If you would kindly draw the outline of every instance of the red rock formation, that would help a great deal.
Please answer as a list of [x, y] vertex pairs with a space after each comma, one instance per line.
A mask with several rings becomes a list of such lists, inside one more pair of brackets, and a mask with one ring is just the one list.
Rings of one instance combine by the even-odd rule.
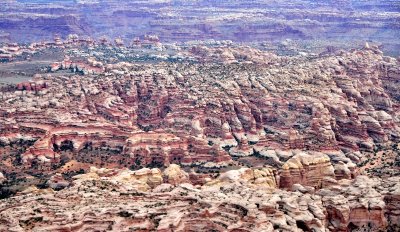
[[291, 189], [294, 184], [299, 184], [316, 188], [320, 188], [323, 186], [329, 185], [331, 181], [334, 176], [334, 169], [332, 165], [328, 156], [324, 154], [320, 153], [310, 154], [303, 153], [299, 153], [294, 156], [284, 163], [280, 172], [280, 179], [279, 184], [280, 188]]
[[[398, 228], [398, 224], [397, 220], [392, 220], [396, 217], [392, 207], [397, 203], [391, 204], [384, 199], [388, 199], [397, 194], [395, 190], [399, 185], [391, 183], [394, 179], [384, 183], [382, 183], [377, 179], [370, 179], [365, 176], [358, 176], [352, 184], [346, 183], [343, 187], [330, 190], [320, 190], [318, 194], [323, 196], [322, 200], [324, 205], [327, 209], [328, 219], [331, 223], [331, 230], [345, 231], [353, 229], [362, 228], [373, 230], [377, 230], [380, 228]], [[392, 185], [391, 189], [387, 189], [380, 193], [383, 188], [387, 188], [387, 184]], [[388, 215], [394, 215], [393, 219]], [[391, 193], [387, 194], [387, 190]]]
[[181, 169], [179, 165], [173, 164], [171, 164], [165, 169], [163, 173], [164, 181], [165, 182], [176, 186], [177, 185], [184, 183], [189, 183], [189, 177], [188, 173], [187, 173]]
[[[398, 77], [398, 62], [373, 51], [367, 50], [343, 53], [339, 56], [323, 57], [307, 63], [298, 58], [284, 58], [272, 56], [250, 48], [249, 54], [262, 54], [268, 62], [253, 61], [258, 65], [241, 62], [222, 66], [207, 63], [185, 65], [180, 63], [143, 65], [124, 62], [108, 64], [89, 58], [85, 64], [102, 70], [106, 74], [98, 76], [87, 75], [83, 78], [79, 76], [64, 77], [56, 76], [37, 77], [37, 81], [27, 84], [18, 84], [17, 89], [24, 90], [46, 88], [36, 96], [19, 92], [2, 94], [1, 111], [8, 120], [2, 120], [3, 128], [9, 128], [9, 119], [15, 120], [15, 133], [40, 138], [34, 146], [26, 151], [24, 157], [29, 160], [40, 156], [42, 161], [58, 160], [53, 146], [60, 147], [62, 142], [73, 141], [74, 151], [79, 151], [90, 141], [94, 147], [126, 147], [126, 156], [133, 156], [121, 162], [131, 165], [141, 156], [145, 165], [155, 161], [167, 164], [181, 161], [187, 164], [214, 162], [224, 162], [230, 160], [225, 151], [234, 156], [245, 156], [258, 155], [271, 158], [278, 166], [288, 158], [282, 159], [268, 151], [299, 149], [325, 152], [342, 150], [346, 153], [363, 150], [372, 151], [378, 144], [394, 142], [399, 138], [398, 112], [397, 93], [389, 84], [395, 85]], [[157, 138], [149, 139], [153, 151], [133, 145], [132, 151], [139, 151], [136, 155], [129, 151], [128, 138], [145, 132], [171, 136], [179, 140], [178, 144], [167, 139], [166, 145], [157, 145]], [[45, 122], [54, 126], [45, 136], [42, 131], [36, 135], [36, 125]], [[67, 58], [56, 67], [63, 68], [75, 68], [79, 65]], [[237, 58], [248, 50], [244, 48], [226, 48]], [[335, 175], [339, 178], [347, 178], [348, 174], [337, 169]], [[282, 67], [274, 63], [285, 63], [290, 61], [294, 65]], [[208, 48], [211, 55], [217, 52], [212, 48]], [[77, 126], [80, 130], [77, 134], [73, 132]], [[106, 132], [93, 128], [102, 128], [107, 128]], [[5, 132], [0, 132], [2, 136], [10, 136]], [[31, 126], [23, 126], [28, 121]], [[247, 57], [250, 61], [256, 58]]]
[[21, 82], [23, 83], [19, 83], [16, 85], [16, 89], [21, 91], [25, 90], [26, 91], [41, 91], [43, 89], [47, 88], [47, 83], [43, 82]]
[[[59, 192], [29, 188], [18, 196], [0, 201], [0, 207], [5, 209], [0, 212], [1, 219], [0, 230], [21, 229], [43, 229], [47, 230], [78, 229], [109, 229], [122, 230], [127, 227], [144, 230], [171, 230], [175, 231], [196, 230], [237, 231], [310, 230], [328, 231], [373, 230], [398, 230], [399, 226], [396, 218], [398, 207], [395, 197], [399, 189], [399, 178], [395, 177], [387, 180], [372, 179], [365, 176], [359, 176], [354, 181], [345, 180], [327, 188], [321, 189], [314, 193], [297, 191], [293, 192], [275, 189], [264, 181], [271, 178], [267, 170], [249, 169], [232, 170], [209, 182], [199, 189], [188, 183], [172, 185], [164, 182], [162, 176], [179, 177], [166, 170], [163, 174], [160, 170], [146, 168], [136, 171], [108, 169], [98, 169], [93, 167], [88, 173], [74, 177], [73, 184]], [[177, 180], [164, 177], [164, 181]], [[173, 166], [173, 170], [178, 170], [179, 166]], [[15, 202], [24, 202], [24, 204], [15, 204]]]
[[138, 165], [154, 165], [158, 166], [167, 165], [171, 163], [184, 164], [215, 162], [215, 163], [226, 162], [230, 160], [230, 158], [226, 152], [219, 148], [210, 146], [203, 140], [199, 139], [178, 137], [172, 134], [167, 134], [150, 132], [146, 133], [138, 133], [133, 135], [127, 139], [127, 143], [124, 149], [124, 152], [130, 155]]

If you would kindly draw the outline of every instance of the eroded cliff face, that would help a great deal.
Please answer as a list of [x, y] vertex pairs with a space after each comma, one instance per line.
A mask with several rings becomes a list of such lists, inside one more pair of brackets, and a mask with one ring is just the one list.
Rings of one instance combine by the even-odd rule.
[[[395, 55], [399, 55], [398, 31], [399, 27], [397, 23], [400, 19], [399, 8], [396, 0], [352, 1], [348, 0], [338, 1], [326, 1], [294, 0], [290, 2], [282, 1], [248, 0], [236, 1], [232, 0], [220, 2], [206, 0], [190, 1], [179, 0], [172, 3], [168, 1], [131, 1], [103, 0], [96, 1], [3, 1], [3, 6], [0, 10], [3, 16], [0, 20], [0, 41], [17, 41], [23, 43], [51, 39], [54, 33], [66, 38], [69, 34], [77, 34], [83, 36], [91, 36], [97, 38], [106, 35], [112, 38], [120, 37], [125, 40], [125, 44], [137, 37], [147, 34], [158, 34], [162, 40], [171, 42], [201, 40], [230, 40], [240, 42], [258, 42], [263, 41], [268, 46], [272, 45], [281, 49], [296, 53], [299, 49], [304, 49], [303, 44], [307, 44], [309, 48], [323, 49], [327, 46], [342, 48], [352, 46], [359, 41], [363, 41], [367, 38], [382, 43], [385, 51]], [[121, 39], [117, 38], [117, 45], [121, 44]], [[282, 42], [282, 38], [289, 39]]]
[[[0, 201], [0, 230], [63, 230], [78, 231], [95, 229], [120, 231], [129, 228], [145, 231], [195, 231], [211, 229], [218, 231], [301, 231], [395, 230], [399, 228], [399, 116], [400, 60], [384, 56], [377, 47], [367, 46], [363, 49], [326, 55], [301, 57], [281, 57], [252, 48], [229, 46], [204, 48], [195, 47], [182, 51], [182, 56], [190, 57], [194, 62], [116, 63], [90, 58], [79, 68], [82, 75], [77, 75], [75, 70], [67, 76], [69, 58], [59, 63], [60, 67], [50, 69], [48, 75], [36, 75], [32, 82], [1, 88], [0, 95], [0, 151], [1, 161], [0, 172], [1, 196], [9, 196], [14, 187], [20, 195]], [[103, 45], [93, 45], [93, 49], [104, 50]], [[98, 74], [87, 71], [96, 66]], [[26, 181], [17, 183], [19, 176]]]
[[[8, 146], [17, 137], [36, 141], [22, 156], [23, 163], [29, 166], [32, 162], [47, 163], [58, 163], [59, 154], [63, 149], [78, 152], [91, 148], [109, 148], [125, 155], [123, 163], [129, 165], [147, 165], [152, 163], [161, 166], [171, 163], [227, 165], [231, 160], [230, 156], [241, 157], [253, 155], [271, 158], [278, 167], [293, 155], [286, 156], [283, 152], [297, 149], [334, 154], [342, 151], [356, 163], [361, 158], [349, 153], [364, 151], [372, 151], [378, 146], [399, 141], [399, 113], [398, 109], [399, 63], [396, 59], [383, 56], [378, 49], [368, 47], [363, 50], [342, 53], [332, 56], [311, 59], [270, 56], [261, 60], [249, 58], [247, 62], [239, 61], [243, 50], [228, 49], [235, 63], [224, 65], [198, 64], [160, 63], [153, 66], [124, 63], [110, 64], [103, 75], [72, 76], [67, 78], [55, 76], [41, 77], [36, 86], [45, 86], [35, 90], [21, 89], [18, 84], [16, 91], [2, 91], [2, 111], [4, 116], [0, 122], [3, 128], [0, 137], [3, 144]], [[335, 175], [348, 175], [345, 169], [338, 170]], [[267, 57], [268, 53], [257, 51]]]
[[294, 184], [300, 184], [316, 188], [320, 188], [323, 186], [328, 184], [334, 180], [334, 168], [328, 156], [324, 154], [314, 154], [310, 155], [305, 153], [299, 153], [291, 158], [282, 166], [282, 170], [280, 174], [280, 184], [279, 182], [281, 188], [292, 188]]
[[31, 231], [42, 230], [61, 231], [110, 230], [127, 231], [131, 230], [150, 231], [202, 231], [207, 230], [224, 231], [348, 231], [359, 229], [374, 231], [400, 228], [397, 212], [399, 208], [400, 179], [396, 176], [385, 180], [360, 176], [353, 180], [342, 180], [330, 186], [314, 192], [310, 189], [299, 184], [291, 191], [278, 189], [269, 169], [243, 169], [230, 171], [215, 179], [210, 179], [204, 186], [194, 185], [187, 182], [187, 174], [177, 165], [172, 165], [162, 173], [159, 169], [142, 169], [137, 171], [91, 168], [89, 173], [76, 176], [70, 186], [60, 191], [32, 188], [28, 189], [19, 196], [0, 201], [1, 230]]

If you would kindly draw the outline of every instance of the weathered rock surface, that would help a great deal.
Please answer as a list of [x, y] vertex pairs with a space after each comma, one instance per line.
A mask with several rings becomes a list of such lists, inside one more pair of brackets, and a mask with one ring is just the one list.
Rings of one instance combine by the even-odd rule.
[[[275, 188], [269, 184], [259, 184], [255, 182], [260, 179], [259, 170], [244, 169], [226, 172], [216, 179], [199, 189], [188, 183], [172, 185], [163, 183], [161, 172], [155, 169], [144, 169], [136, 171], [91, 168], [91, 172], [76, 177], [71, 186], [59, 191], [27, 191], [22, 195], [6, 199], [0, 201], [1, 215], [0, 230], [30, 231], [45, 230], [57, 231], [64, 230], [74, 231], [89, 230], [113, 230], [126, 231], [134, 229], [145, 231], [185, 231], [192, 230], [201, 231], [213, 229], [215, 231], [272, 231], [276, 230], [289, 231], [347, 231], [357, 229], [364, 229], [372, 231], [383, 230], [395, 230], [399, 228], [398, 211], [400, 179], [396, 177], [385, 180], [360, 176], [353, 180], [341, 180], [336, 185], [321, 189], [313, 193], [301, 191], [301, 186], [297, 184], [297, 190], [292, 192]], [[176, 171], [180, 168], [174, 165], [162, 174], [166, 176], [171, 175], [172, 169]]]
[[320, 188], [323, 186], [329, 185], [331, 181], [335, 176], [333, 167], [328, 156], [324, 154], [320, 153], [309, 154], [301, 152], [292, 157], [288, 161], [283, 164], [282, 169], [280, 173], [280, 180], [279, 184], [281, 188], [291, 189], [294, 184], [300, 184], [316, 188]]
[[[365, 38], [382, 43], [385, 50], [394, 54], [398, 54], [399, 42], [397, 41], [398, 23], [400, 18], [397, 0], [341, 1], [339, 5], [334, 1], [295, 0], [290, 2], [282, 1], [273, 2], [261, 0], [221, 1], [210, 3], [206, 0], [191, 1], [177, 0], [177, 7], [171, 8], [169, 1], [154, 1], [138, 2], [110, 0], [97, 1], [91, 0], [37, 2], [3, 1], [3, 17], [0, 21], [1, 28], [0, 41], [17, 41], [23, 43], [40, 40], [48, 40], [55, 34], [75, 42], [82, 40], [82, 36], [78, 38], [75, 34], [98, 37], [103, 36], [99, 41], [106, 46], [113, 41], [116, 46], [127, 45], [126, 41], [134, 40], [135, 45], [147, 45], [151, 42], [159, 40], [157, 36], [148, 36], [152, 34], [158, 34], [162, 40], [176, 42], [205, 40], [204, 44], [219, 45], [225, 45], [233, 42], [228, 40], [243, 42], [263, 42], [268, 46], [274, 41], [279, 41], [276, 46], [293, 52], [304, 51], [303, 43], [308, 42], [309, 46], [324, 50], [325, 46], [330, 46], [330, 51], [349, 46]], [[221, 52], [228, 60], [232, 54]], [[59, 41], [55, 40], [53, 45], [58, 45]], [[343, 35], [348, 39], [343, 41]], [[299, 46], [291, 48], [300, 42]]]
[[179, 165], [174, 164], [170, 164], [164, 171], [163, 173], [164, 181], [172, 185], [177, 185], [190, 182], [189, 179], [189, 174], [182, 170]]
[[[172, 63], [158, 63], [150, 65], [124, 62], [109, 64], [102, 75], [69, 76], [40, 76], [28, 86], [46, 86], [33, 92], [26, 90], [23, 84], [14, 91], [5, 90], [1, 93], [1, 113], [0, 124], [3, 129], [0, 133], [1, 141], [16, 140], [17, 136], [34, 139], [35, 143], [25, 151], [21, 161], [27, 166], [37, 165], [42, 169], [48, 169], [51, 163], [59, 163], [60, 151], [68, 150], [80, 153], [84, 150], [99, 149], [124, 154], [113, 158], [113, 162], [130, 166], [167, 166], [171, 163], [181, 163], [187, 165], [203, 165], [209, 162], [224, 166], [232, 161], [230, 156], [244, 157], [254, 155], [268, 158], [278, 166], [282, 166], [290, 157], [279, 156], [285, 152], [296, 149], [326, 153], [342, 151], [346, 154], [362, 151], [370, 152], [382, 145], [396, 142], [400, 139], [398, 93], [400, 73], [398, 60], [384, 56], [377, 48], [373, 47], [314, 58], [310, 61], [302, 57], [280, 57], [252, 48], [221, 47], [208, 49], [209, 55], [219, 60], [217, 53], [232, 52], [235, 61], [230, 64], [220, 65], [207, 62], [196, 64]], [[345, 167], [335, 163], [336, 176], [348, 177], [349, 173]], [[247, 52], [256, 55], [247, 57], [247, 61], [238, 58]], [[182, 51], [188, 57], [192, 52]], [[113, 70], [123, 73], [117, 75]]]
[[[101, 45], [91, 43], [89, 49], [74, 36], [64, 43], [56, 40], [54, 46], [69, 54], [78, 54], [86, 68], [97, 67], [100, 71], [95, 75], [68, 59], [56, 64], [48, 75], [37, 75], [29, 82], [0, 88], [0, 166], [1, 198], [17, 195], [0, 201], [0, 231], [44, 231], [114, 230], [171, 231], [301, 231], [398, 230], [399, 212], [399, 96], [400, 60], [384, 56], [377, 46], [367, 45], [364, 49], [317, 55], [290, 57], [278, 56], [250, 47], [232, 46], [228, 43], [218, 46], [181, 48], [179, 56], [182, 62], [172, 62], [167, 58], [156, 58], [150, 63], [126, 63], [130, 50], [121, 45], [116, 49], [103, 40]], [[158, 38], [148, 37], [158, 46]], [[73, 69], [73, 74], [64, 69]]]
[[58, 173], [54, 175], [47, 181], [47, 184], [50, 188], [58, 190], [69, 186], [70, 183], [64, 179], [62, 175], [59, 173]]
[[251, 186], [257, 187], [259, 186], [272, 188], [276, 188], [277, 186], [276, 180], [274, 175], [273, 170], [266, 168], [259, 169], [241, 168], [242, 169], [228, 171], [220, 175], [217, 179], [209, 181], [205, 186], [222, 186], [227, 185], [231, 183], [238, 183], [245, 184]]
[[392, 211], [394, 205], [398, 206], [398, 202], [393, 201], [393, 204], [387, 204], [387, 199], [394, 195], [398, 196], [399, 184], [399, 178], [395, 177], [384, 181], [377, 178], [369, 178], [365, 176], [359, 176], [353, 181], [346, 180], [342, 182], [340, 187], [333, 187], [329, 189], [321, 189], [316, 194], [321, 195], [323, 204], [327, 209], [328, 216], [330, 221], [331, 230], [344, 231], [359, 228], [367, 228], [374, 231], [389, 226], [390, 229], [399, 228], [399, 222], [395, 220], [396, 210]]

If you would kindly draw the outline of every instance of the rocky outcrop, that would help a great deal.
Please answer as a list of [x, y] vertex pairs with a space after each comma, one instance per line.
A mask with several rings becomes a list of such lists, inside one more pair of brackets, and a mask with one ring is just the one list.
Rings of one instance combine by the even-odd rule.
[[92, 74], [99, 74], [104, 73], [105, 69], [104, 65], [100, 62], [96, 61], [93, 57], [89, 57], [86, 61], [72, 61], [68, 58], [65, 59], [61, 62], [56, 62], [50, 65], [49, 70], [52, 72], [56, 72], [60, 70], [68, 70], [74, 73], [80, 73], [85, 75]]
[[128, 154], [134, 160], [136, 164], [141, 165], [161, 166], [168, 165], [172, 163], [181, 164], [204, 163], [209, 162], [220, 163], [227, 162], [231, 159], [223, 149], [207, 144], [203, 139], [179, 137], [172, 134], [148, 132], [149, 133], [138, 133], [133, 135], [127, 139], [124, 149], [124, 153]]
[[[398, 8], [396, 0], [382, 1], [360, 1], [355, 3], [345, 0], [340, 1], [339, 8], [334, 1], [325, 1], [297, 0], [290, 2], [278, 2], [272, 5], [268, 2], [262, 1], [230, 2], [215, 2], [210, 6], [207, 1], [188, 2], [180, 0], [181, 8], [175, 8], [170, 10], [174, 17], [164, 12], [169, 6], [160, 1], [140, 2], [119, 2], [115, 0], [99, 1], [89, 0], [49, 2], [42, 2], [38, 5], [33, 5], [28, 2], [8, 1], [3, 2], [4, 9], [9, 9], [0, 22], [2, 26], [1, 38], [6, 41], [15, 41], [22, 43], [40, 40], [47, 40], [56, 34], [70, 42], [63, 46], [81, 42], [85, 39], [75, 34], [100, 37], [98, 44], [110, 45], [114, 39], [116, 46], [124, 45], [121, 40], [128, 41], [135, 40], [135, 44], [150, 45], [159, 41], [157, 34], [162, 40], [175, 42], [190, 41], [189, 45], [202, 42], [207, 45], [224, 46], [231, 44], [231, 41], [261, 43], [268, 49], [278, 49], [285, 54], [306, 53], [304, 47], [298, 44], [297, 40], [303, 40], [318, 53], [324, 51], [327, 46], [329, 52], [352, 46], [368, 37], [373, 41], [379, 41], [388, 52], [399, 49], [396, 34], [398, 28], [396, 23], [399, 19]], [[56, 40], [49, 43], [53, 46], [61, 46], [60, 42]], [[82, 45], [92, 45], [93, 41], [87, 40]], [[138, 29], [138, 25], [143, 21], [149, 22]], [[134, 39], [134, 35], [142, 34], [141, 39]], [[374, 34], [376, 30], [385, 32], [379, 35]], [[348, 41], [341, 40], [342, 36], [348, 36]], [[227, 59], [231, 57], [229, 54], [221, 53]], [[261, 12], [257, 9], [271, 9], [266, 12]], [[326, 12], [326, 9], [335, 9], [335, 12]], [[320, 40], [318, 44], [312, 43], [315, 39]], [[54, 11], [54, 8], [63, 9], [63, 11]], [[213, 15], [217, 10], [218, 16]], [[370, 49], [374, 47], [371, 43]]]
[[392, 211], [394, 205], [388, 204], [386, 200], [392, 196], [396, 196], [399, 185], [398, 184], [398, 178], [393, 178], [387, 181], [383, 181], [376, 178], [371, 179], [365, 176], [359, 176], [351, 183], [347, 180], [342, 182], [340, 186], [330, 188], [329, 190], [323, 188], [316, 193], [322, 197], [322, 201], [327, 210], [331, 230], [340, 231], [344, 231], [364, 228], [370, 230], [378, 230], [384, 228], [398, 228], [398, 223], [395, 219], [396, 211]]
[[[257, 180], [271, 178], [267, 170], [243, 169], [229, 171], [198, 189], [189, 183], [171, 185], [163, 182], [162, 176], [171, 176], [173, 170], [180, 172], [178, 166], [172, 165], [163, 174], [157, 169], [143, 169], [136, 171], [91, 168], [91, 172], [75, 177], [72, 185], [60, 191], [52, 191], [33, 189], [18, 196], [0, 201], [0, 207], [4, 209], [0, 213], [1, 219], [0, 230], [7, 230], [76, 230], [89, 229], [122, 230], [126, 227], [143, 230], [177, 231], [198, 230], [233, 231], [241, 230], [248, 231], [272, 231], [276, 230], [305, 231], [314, 230], [318, 231], [381, 230], [395, 230], [399, 228], [397, 217], [399, 181], [397, 177], [386, 180], [359, 176], [354, 180], [342, 180], [328, 187], [320, 189], [315, 192], [305, 191], [307, 187], [296, 184], [293, 192], [274, 188], [274, 182]], [[164, 178], [167, 182], [172, 179]]]
[[22, 91], [40, 91], [46, 88], [47, 88], [47, 84], [44, 82], [22, 82], [24, 83], [19, 83], [16, 85], [16, 89]]
[[174, 164], [170, 164], [163, 172], [164, 183], [165, 182], [175, 186], [183, 183], [187, 183], [190, 182], [189, 179], [189, 174], [182, 170], [179, 165]]
[[[89, 57], [90, 66], [103, 67], [100, 74], [75, 75], [58, 69], [45, 75], [35, 75], [33, 82], [0, 88], [0, 171], [6, 173], [8, 178], [1, 190], [1, 196], [9, 197], [11, 191], [20, 191], [15, 197], [0, 201], [0, 230], [92, 230], [101, 230], [186, 231], [192, 230], [243, 231], [301, 231], [398, 230], [398, 177], [399, 106], [397, 86], [399, 61], [383, 55], [373, 44], [360, 50], [316, 56], [277, 56], [258, 49], [232, 45], [228, 43], [212, 46], [171, 46], [162, 63], [156, 58], [150, 62], [129, 62], [135, 49], [121, 46], [117, 48], [104, 44], [82, 49], [74, 37], [61, 49], [82, 58]], [[181, 48], [179, 56], [186, 62], [172, 61], [170, 55]], [[72, 64], [66, 59], [60, 65], [70, 69]], [[45, 182], [51, 190], [42, 190]], [[40, 90], [36, 88], [40, 83], [44, 85]]]
[[125, 189], [135, 189], [139, 191], [147, 191], [163, 183], [163, 178], [162, 173], [159, 169], [155, 168], [151, 169], [145, 168], [135, 171], [125, 170], [117, 170], [102, 168], [99, 169], [91, 166], [90, 172], [80, 175], [73, 177], [78, 180], [74, 182], [81, 182], [91, 180], [98, 180], [105, 179], [110, 181], [110, 182], [123, 185]]
[[291, 189], [294, 184], [299, 184], [316, 188], [320, 188], [328, 185], [335, 181], [335, 177], [334, 168], [332, 165], [328, 156], [322, 153], [317, 153], [309, 154], [301, 152], [294, 156], [284, 163], [280, 172], [280, 176], [279, 187], [287, 189]]
[[220, 175], [217, 179], [208, 181], [205, 186], [222, 186], [227, 185], [231, 183], [238, 183], [256, 187], [261, 187], [276, 188], [277, 184], [273, 170], [266, 168], [259, 169], [241, 168], [242, 169], [228, 171]]
[[[372, 151], [382, 144], [388, 144], [398, 141], [399, 136], [397, 91], [387, 83], [396, 84], [398, 61], [382, 55], [376, 48], [343, 52], [335, 56], [325, 56], [309, 61], [301, 57], [277, 57], [253, 48], [232, 47], [226, 48], [206, 47], [210, 57], [219, 58], [213, 55], [228, 49], [236, 59], [234, 63], [223, 65], [208, 62], [186, 65], [176, 62], [169, 66], [162, 62], [150, 65], [121, 62], [106, 64], [106, 59], [98, 55], [95, 60], [90, 58], [91, 63], [102, 62], [105, 74], [99, 76], [93, 75], [64, 77], [59, 75], [37, 76], [35, 83], [46, 83], [46, 89], [30, 95], [23, 89], [12, 92], [2, 92], [1, 112], [6, 116], [0, 122], [3, 128], [0, 136], [13, 139], [13, 135], [40, 137], [23, 155], [23, 162], [28, 166], [35, 162], [41, 164], [58, 163], [61, 147], [78, 153], [82, 150], [93, 148], [123, 153], [124, 159], [113, 158], [117, 164], [138, 167], [146, 165], [167, 166], [171, 163], [181, 163], [187, 165], [204, 165], [209, 162], [220, 165], [229, 163], [232, 157], [258, 156], [271, 160], [279, 168], [287, 159], [278, 155], [276, 151], [304, 150], [308, 151], [352, 153], [362, 151]], [[335, 163], [336, 171], [335, 175], [347, 178], [349, 174], [345, 167]], [[246, 57], [251, 64], [242, 57], [246, 52], [256, 55]], [[182, 56], [189, 53], [194, 51], [183, 50]], [[264, 57], [262, 62], [255, 57]], [[10, 123], [11, 119], [19, 123]]]
[[70, 183], [63, 178], [62, 174], [58, 173], [57, 173], [51, 177], [47, 182], [47, 185], [51, 188], [57, 190], [59, 190], [69, 186]]
[[387, 182], [384, 182], [383, 189], [388, 187], [389, 191], [385, 195], [383, 201], [384, 199], [385, 205], [385, 210], [384, 214], [387, 218], [387, 221], [391, 230], [395, 230], [399, 228], [400, 226], [400, 215], [399, 211], [400, 205], [400, 186], [399, 178], [397, 177], [390, 177]]

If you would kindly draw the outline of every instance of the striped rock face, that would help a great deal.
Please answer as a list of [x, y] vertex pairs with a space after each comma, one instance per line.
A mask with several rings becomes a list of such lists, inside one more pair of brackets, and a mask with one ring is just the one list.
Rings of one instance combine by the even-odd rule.
[[[339, 231], [357, 228], [368, 228], [372, 230], [395, 229], [399, 227], [396, 211], [399, 207], [400, 180], [397, 176], [385, 180], [360, 176], [352, 180], [342, 180], [334, 185], [316, 191], [299, 185], [291, 191], [278, 189], [274, 185], [261, 184], [260, 179], [270, 178], [267, 170], [249, 169], [230, 171], [215, 179], [210, 179], [207, 184], [201, 187], [188, 183], [176, 184], [163, 183], [162, 175], [168, 177], [167, 182], [183, 173], [178, 165], [173, 165], [163, 173], [155, 169], [144, 169], [136, 171], [92, 168], [89, 173], [77, 176], [70, 186], [60, 191], [32, 188], [26, 190], [18, 196], [0, 201], [1, 230], [49, 230], [53, 231], [66, 230], [72, 231], [93, 230], [111, 230], [126, 231], [134, 229], [144, 231], [172, 231], [207, 230], [211, 228], [215, 231], [273, 231], [277, 229], [297, 230]], [[263, 176], [259, 173], [268, 174]]]
[[[377, 46], [369, 45], [360, 50], [342, 51], [296, 56], [280, 56], [256, 48], [225, 42], [218, 45], [162, 45], [156, 36], [145, 37], [158, 46], [126, 47], [118, 40], [118, 48], [103, 40], [89, 44], [72, 35], [68, 40], [26, 46], [14, 44], [15, 51], [24, 51], [13, 60], [0, 63], [0, 70], [16, 75], [11, 66], [39, 73], [29, 82], [0, 86], [0, 231], [133, 231], [305, 231], [398, 230], [400, 141], [400, 60], [383, 55]], [[44, 68], [40, 66], [44, 58], [52, 60]], [[25, 55], [30, 49], [34, 55], [30, 61]]]

